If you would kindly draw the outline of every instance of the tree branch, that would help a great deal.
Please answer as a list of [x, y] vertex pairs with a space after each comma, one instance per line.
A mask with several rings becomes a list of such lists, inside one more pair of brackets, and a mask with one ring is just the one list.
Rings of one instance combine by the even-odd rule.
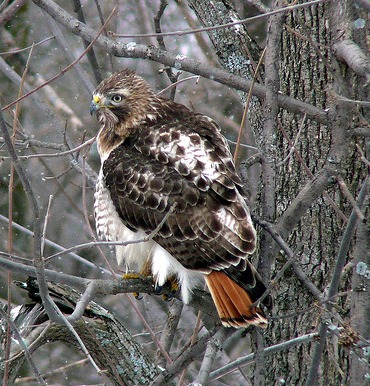
[[[255, 352], [246, 356], [241, 357], [225, 366], [222, 367], [210, 373], [209, 380], [213, 380], [218, 379], [227, 374], [234, 371], [242, 366], [245, 366], [254, 362], [256, 356]], [[268, 347], [264, 349], [264, 353], [267, 355], [275, 353], [283, 350], [287, 350], [298, 345], [315, 340], [318, 336], [318, 333], [310, 333], [275, 345]]]
[[[140, 293], [155, 294], [154, 282], [152, 277], [142, 276], [138, 278], [132, 279], [123, 278], [118, 281], [118, 278], [110, 279], [90, 279], [62, 273], [47, 269], [45, 269], [45, 276], [48, 281], [68, 285], [80, 292], [84, 292], [89, 284], [93, 283], [95, 294], [114, 295], [121, 293], [132, 293], [136, 292]], [[215, 321], [219, 321], [219, 319], [214, 304], [209, 293], [198, 289], [195, 289], [189, 305], [192, 307], [203, 312]], [[0, 252], [0, 265], [3, 269], [11, 271], [21, 275], [35, 277], [36, 273], [35, 267], [23, 264], [2, 257]], [[181, 300], [180, 294], [173, 294], [169, 287], [165, 286], [162, 289], [162, 294], [174, 297]]]
[[[162, 64], [193, 73], [218, 82], [242, 91], [248, 92], [251, 86], [251, 82], [247, 79], [231, 74], [226, 71], [211, 67], [198, 61], [189, 58], [185, 56], [160, 50], [154, 47], [137, 44], [123, 44], [103, 36], [99, 36], [96, 40], [95, 44], [107, 52], [119, 57], [148, 59]], [[96, 38], [96, 31], [88, 27], [74, 18], [51, 0], [32, 0], [36, 5], [45, 10], [48, 14], [74, 34], [81, 37], [90, 42]], [[323, 123], [327, 123], [327, 112], [318, 108], [285, 95], [278, 95], [278, 103], [280, 107], [302, 115], [307, 114], [307, 117]], [[266, 88], [259, 84], [255, 84], [253, 88], [253, 94], [262, 100], [265, 96], [266, 92]], [[11, 103], [6, 107], [11, 107]]]
[[370, 83], [370, 64], [369, 57], [363, 51], [353, 40], [345, 39], [334, 45], [333, 48], [334, 52], [338, 59], [344, 62], [357, 74], [365, 78], [365, 86]]
[[[102, 75], [101, 75], [97, 59], [94, 52], [94, 48], [87, 50], [87, 57], [90, 63], [97, 84], [101, 82], [102, 80]], [[86, 24], [83, 11], [80, 0], [73, 0], [74, 7], [74, 11], [77, 13], [78, 19], [82, 23]], [[89, 41], [83, 40], [83, 43], [86, 50], [89, 45]], [[92, 90], [89, 91], [92, 92]]]
[[[32, 359], [29, 349], [27, 345], [19, 331], [19, 329], [14, 321], [9, 317], [8, 313], [4, 311], [0, 304], [0, 314], [2, 318], [10, 326], [15, 342], [16, 340], [23, 351], [23, 354], [33, 371], [39, 384], [48, 385], [42, 377], [40, 373]], [[0, 342], [3, 342], [3, 339], [1, 339]], [[0, 337], [2, 334], [0, 331]], [[0, 370], [0, 375], [2, 372]]]
[[303, 187], [287, 208], [279, 219], [276, 225], [276, 230], [285, 240], [294, 227], [300, 220], [309, 208], [323, 193], [328, 187], [336, 183], [336, 172], [328, 167], [323, 167], [311, 180], [307, 181], [306, 185]]
[[[111, 314], [107, 310], [92, 301], [86, 310], [82, 319], [75, 323], [74, 329], [86, 346], [86, 351], [101, 368], [100, 375], [106, 374], [114, 385], [126, 386], [147, 385], [160, 373], [159, 369], [150, 359], [121, 323]], [[18, 312], [18, 316], [14, 323], [22, 333], [31, 354], [41, 346], [50, 342], [61, 341], [78, 348], [81, 346], [68, 328], [52, 323], [45, 326], [48, 316], [40, 301], [37, 285], [30, 280], [24, 288], [28, 291], [33, 303], [22, 306]], [[69, 288], [49, 283], [49, 292], [62, 311], [68, 315], [75, 307], [80, 295]], [[24, 358], [19, 349], [13, 341], [13, 355], [11, 363], [12, 369]], [[37, 334], [33, 334], [33, 330], [37, 330]], [[38, 332], [41, 327], [42, 333]]]
[[21, 10], [21, 9], [27, 2], [27, 0], [15, 0], [4, 10], [0, 13], [0, 26], [4, 25], [6, 23], [12, 19], [17, 12]]

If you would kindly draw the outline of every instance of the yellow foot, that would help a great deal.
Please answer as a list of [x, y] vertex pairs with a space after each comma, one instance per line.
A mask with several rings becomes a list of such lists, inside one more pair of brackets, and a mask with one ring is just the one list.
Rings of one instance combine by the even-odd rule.
[[172, 294], [174, 294], [179, 291], [179, 283], [176, 277], [172, 276], [168, 281], [170, 284], [170, 289]]
[[[170, 276], [164, 285], [162, 286], [155, 285], [155, 281], [153, 278], [154, 284], [154, 294], [161, 295], [164, 301], [170, 301], [179, 290], [179, 282], [175, 276]], [[134, 272], [130, 272], [122, 275], [122, 279], [133, 279], [148, 278], [149, 275], [143, 274], [143, 272], [138, 273]], [[136, 299], [141, 300], [142, 298], [141, 294], [137, 292], [132, 293]]]
[[[139, 279], [148, 276], [141, 274], [143, 273], [130, 272], [122, 275], [122, 279]], [[142, 295], [138, 292], [133, 292], [132, 294], [137, 300], [141, 300], [142, 299]]]
[[143, 276], [139, 273], [132, 272], [124, 274], [122, 276], [123, 279], [138, 279], [142, 277]]

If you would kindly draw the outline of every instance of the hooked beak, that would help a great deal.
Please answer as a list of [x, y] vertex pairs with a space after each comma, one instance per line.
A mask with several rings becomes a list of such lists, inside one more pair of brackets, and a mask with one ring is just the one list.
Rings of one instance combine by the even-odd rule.
[[100, 103], [101, 101], [99, 96], [94, 95], [92, 100], [90, 104], [90, 114], [92, 115], [97, 112], [100, 108], [101, 107]]

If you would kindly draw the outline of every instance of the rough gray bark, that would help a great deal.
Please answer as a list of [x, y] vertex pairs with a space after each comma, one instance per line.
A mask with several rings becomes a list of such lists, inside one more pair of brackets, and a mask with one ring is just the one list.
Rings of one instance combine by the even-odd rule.
[[[330, 117], [327, 126], [311, 120], [305, 122], [286, 111], [281, 111], [277, 135], [276, 158], [279, 162], [276, 175], [277, 225], [293, 250], [298, 248], [296, 257], [307, 275], [325, 297], [325, 291], [332, 279], [333, 270], [346, 222], [352, 207], [336, 183], [339, 176], [343, 177], [353, 196], [357, 196], [366, 171], [355, 150], [355, 141], [351, 143], [351, 132], [361, 121], [351, 103], [343, 103], [342, 97], [365, 100], [361, 86], [361, 80], [342, 63], [338, 63], [333, 54], [333, 45], [350, 34], [348, 29], [355, 18], [351, 1], [345, 1], [311, 7], [292, 12], [285, 20], [286, 26], [283, 31], [280, 70], [280, 91], [324, 109], [329, 109]], [[350, 375], [354, 370], [349, 367], [349, 350], [338, 339], [328, 339], [321, 342], [325, 351], [316, 364], [312, 361], [317, 343], [291, 349], [288, 354], [281, 353], [267, 359], [267, 366], [273, 370], [268, 375], [268, 384], [282, 378], [287, 384], [300, 384], [312, 369], [316, 380], [307, 380], [308, 384], [348, 384]], [[325, 308], [319, 305], [306, 312], [298, 312], [290, 318], [272, 324], [269, 333], [269, 344], [318, 328], [322, 321], [336, 325], [349, 322], [355, 315], [350, 313], [351, 296], [349, 292], [332, 301], [337, 305], [331, 315], [324, 312]], [[302, 285], [289, 268], [278, 284], [275, 308], [277, 314], [283, 316], [312, 306], [316, 299]], [[301, 201], [295, 198], [302, 193], [302, 186], [309, 184], [313, 175], [319, 179], [323, 172], [329, 177], [313, 195], [317, 196], [308, 210], [298, 216], [300, 204], [313, 197], [302, 194]], [[351, 290], [350, 270], [347, 265], [341, 276], [339, 292]], [[299, 132], [299, 137], [294, 153], [288, 156]], [[275, 268], [278, 272], [284, 261], [277, 258]], [[346, 263], [350, 265], [353, 255], [351, 247]], [[297, 210], [294, 216], [287, 215], [292, 209]], [[355, 245], [362, 245], [362, 241], [357, 237]], [[358, 139], [357, 144], [362, 147], [362, 141]], [[359, 384], [365, 381], [363, 377]]]
[[[258, 61], [262, 51], [250, 36], [244, 24], [239, 24], [231, 27], [213, 30], [209, 32], [209, 36], [215, 48], [216, 53], [221, 65], [232, 73], [242, 76], [248, 79], [252, 79]], [[210, 2], [199, 0], [189, 0], [189, 5], [194, 11], [202, 25], [206, 27], [225, 24], [234, 22], [240, 19], [233, 6], [231, 1], [227, 0], [215, 2]]]
[[[351, 315], [356, 316], [351, 319], [349, 334], [348, 338], [361, 339], [369, 339], [370, 335], [370, 292], [368, 289], [368, 284], [370, 272], [370, 255], [368, 252], [370, 249], [370, 234], [365, 222], [360, 222], [358, 228], [356, 245], [354, 253], [352, 285], [353, 293], [351, 297]], [[350, 358], [350, 364], [349, 384], [352, 386], [360, 385], [366, 378], [366, 376], [369, 372], [369, 367], [365, 356], [366, 348], [362, 349], [354, 349], [349, 352]], [[366, 214], [369, 219], [369, 207]], [[351, 339], [348, 344], [352, 344]]]
[[[274, 285], [276, 322], [271, 322], [266, 341], [260, 335], [255, 338], [257, 363], [253, 379], [255, 385], [274, 384], [278, 381], [288, 384], [303, 384], [310, 372], [316, 376], [312, 384], [348, 384], [364, 384], [367, 364], [354, 346], [360, 337], [368, 339], [369, 333], [365, 318], [369, 305], [369, 290], [364, 282], [364, 277], [357, 274], [351, 280], [352, 258], [369, 254], [369, 245], [364, 241], [370, 237], [362, 224], [356, 238], [352, 242], [340, 281], [339, 291], [346, 294], [333, 300], [335, 309], [318, 304], [312, 308], [313, 303], [325, 299], [328, 286], [339, 278], [332, 277], [340, 245], [353, 203], [337, 182], [342, 180], [356, 199], [367, 171], [356, 150], [356, 145], [363, 147], [365, 143], [359, 138], [352, 139], [352, 134], [364, 119], [361, 108], [359, 113], [348, 100], [367, 100], [366, 89], [362, 87], [369, 77], [368, 64], [363, 53], [367, 51], [364, 31], [353, 29], [353, 21], [358, 17], [351, 1], [333, 2], [312, 6], [270, 18], [265, 61], [265, 85], [267, 90], [264, 101], [265, 108], [263, 126], [259, 123], [253, 130], [261, 155], [261, 188], [257, 203], [263, 220], [276, 223], [276, 229], [295, 253], [295, 261], [285, 272], [282, 279]], [[277, 110], [276, 96], [278, 91], [323, 109], [329, 109], [329, 119], [325, 123], [300, 117], [286, 110]], [[272, 269], [274, 277], [286, 262], [286, 258], [279, 255], [277, 246], [266, 231], [260, 237], [260, 268], [266, 277]], [[208, 2], [190, 1], [191, 5], [204, 26], [225, 23], [225, 18], [217, 16], [218, 11], [230, 16], [234, 11], [228, 1], [214, 2], [209, 12]], [[267, 357], [262, 352], [263, 348], [321, 328], [324, 332], [322, 342], [307, 344]], [[227, 58], [231, 47], [239, 49], [238, 58], [242, 57], [243, 47], [229, 39], [230, 29], [209, 33], [222, 65], [234, 72]], [[322, 322], [347, 327], [350, 320], [358, 320], [351, 323], [352, 329], [345, 328], [340, 337], [327, 338]], [[360, 45], [354, 51], [362, 54], [347, 63], [341, 47], [353, 38]], [[250, 75], [249, 63], [239, 60], [243, 67], [237, 71], [248, 79]], [[355, 302], [347, 291], [355, 289]], [[353, 369], [349, 361], [350, 348], [354, 350], [351, 358]], [[314, 351], [318, 356], [312, 359]]]

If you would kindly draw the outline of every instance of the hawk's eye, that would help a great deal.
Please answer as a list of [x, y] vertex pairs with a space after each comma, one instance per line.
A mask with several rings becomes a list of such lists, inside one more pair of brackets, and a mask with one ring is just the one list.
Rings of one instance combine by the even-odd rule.
[[122, 101], [122, 96], [120, 94], [116, 94], [112, 96], [112, 101], [116, 103], [118, 103]]

